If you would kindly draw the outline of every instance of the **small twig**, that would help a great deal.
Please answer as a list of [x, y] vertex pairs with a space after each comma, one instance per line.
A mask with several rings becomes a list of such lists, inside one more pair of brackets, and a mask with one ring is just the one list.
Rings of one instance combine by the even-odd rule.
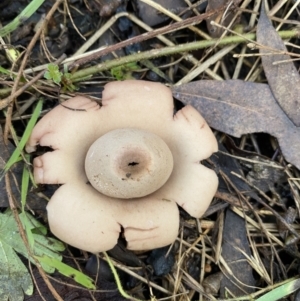
[[[137, 53], [120, 58], [104, 62], [94, 66], [83, 69], [73, 73], [71, 76], [71, 80], [75, 82], [99, 72], [107, 70], [123, 65], [127, 63], [136, 62], [146, 59], [150, 59], [163, 56], [166, 56], [179, 53], [202, 49], [212, 46], [218, 43], [218, 45], [236, 44], [244, 42], [249, 40], [251, 41], [256, 38], [256, 34], [252, 33], [241, 36], [234, 36], [226, 37], [221, 40], [217, 39], [200, 41], [183, 44], [181, 44], [174, 46], [166, 47], [159, 49], [153, 49], [148, 51]], [[289, 31], [283, 31], [277, 33], [283, 38], [289, 38], [297, 36], [300, 32], [293, 30]], [[109, 47], [103, 50], [111, 49], [113, 47]]]
[[[125, 272], [131, 276], [139, 280], [144, 283], [149, 285], [159, 291], [163, 293], [168, 295], [172, 295], [172, 293], [166, 289], [151, 281], [148, 282], [145, 278], [136, 273], [132, 271], [127, 267], [121, 264], [115, 262], [114, 260], [110, 259], [114, 266], [119, 267], [117, 268]], [[106, 260], [107, 261], [105, 257], [104, 260]]]
[[5, 182], [6, 190], [9, 202], [9, 204], [15, 219], [18, 226], [19, 232], [22, 239], [24, 243], [28, 253], [30, 257], [34, 262], [41, 276], [51, 292], [54, 297], [57, 301], [63, 301], [63, 300], [52, 285], [47, 276], [45, 272], [38, 261], [36, 259], [30, 247], [21, 221], [18, 212], [17, 207], [13, 198], [12, 193], [10, 180], [9, 175], [9, 173], [5, 173]]
[[[25, 91], [29, 88], [36, 82], [44, 75], [45, 71], [44, 70], [38, 73], [38, 74], [29, 81], [24, 84], [21, 88], [17, 90], [13, 93], [11, 91], [11, 95], [1, 100], [0, 101], [0, 110], [4, 109], [5, 108], [10, 105], [10, 104], [13, 100], [14, 99], [19, 96]], [[56, 62], [55, 60], [55, 64], [58, 64], [65, 59], [66, 55], [62, 55]]]
[[[43, 25], [37, 30], [29, 44], [25, 52], [24, 57], [19, 68], [19, 71], [14, 81], [14, 85], [11, 92], [11, 97], [7, 105], [12, 103], [15, 97], [15, 95], [20, 81], [23, 74], [23, 71], [26, 65], [28, 59], [32, 50], [45, 27], [58, 7], [64, 0], [57, 0], [49, 11], [47, 15], [44, 20]], [[4, 131], [4, 141], [6, 145], [8, 142], [8, 134], [11, 123], [11, 118], [12, 114], [13, 106], [10, 106], [8, 109], [7, 114]]]
[[[300, 56], [300, 55], [294, 54], [289, 53], [291, 52], [284, 51], [270, 47], [266, 46], [246, 37], [246, 35], [243, 35], [237, 32], [232, 30], [229, 28], [219, 24], [213, 21], [211, 21], [211, 24], [218, 27], [223, 29], [233, 34], [243, 38], [246, 40], [248, 40], [250, 42], [248, 47], [255, 49], [264, 49], [269, 50], [273, 52], [273, 54], [287, 54], [296, 56]], [[279, 32], [278, 33], [279, 35]]]
[[86, 109], [81, 109], [71, 108], [67, 106], [66, 106], [61, 103], [60, 105], [65, 108], [72, 111], [82, 111], [86, 112]]
[[136, 301], [142, 301], [142, 300], [135, 298], [127, 294], [128, 293], [124, 290], [117, 272], [110, 258], [106, 252], [103, 252], [103, 254], [104, 254], [108, 264], [112, 272], [118, 289], [120, 293], [124, 298], [129, 299]]
[[100, 57], [122, 48], [132, 44], [138, 43], [155, 37], [159, 35], [168, 33], [191, 26], [191, 25], [195, 25], [201, 22], [211, 16], [215, 14], [222, 9], [223, 9], [227, 6], [223, 6], [217, 10], [212, 11], [208, 13], [206, 13], [181, 21], [175, 23], [152, 31], [153, 32], [148, 32], [132, 38], [126, 40], [101, 50], [98, 52], [94, 53], [89, 57], [81, 59], [70, 65], [70, 69], [78, 68], [80, 66], [89, 62], [97, 59]]
[[[288, 223], [286, 221], [279, 213], [266, 203], [260, 199], [258, 198], [257, 197], [256, 201], [272, 212], [275, 217], [294, 235], [299, 239], [300, 239], [300, 234]], [[255, 189], [258, 193], [270, 202], [271, 202], [271, 199], [262, 191], [257, 187], [240, 175], [234, 172], [232, 172], [230, 173], [237, 177], [243, 181], [251, 187]]]

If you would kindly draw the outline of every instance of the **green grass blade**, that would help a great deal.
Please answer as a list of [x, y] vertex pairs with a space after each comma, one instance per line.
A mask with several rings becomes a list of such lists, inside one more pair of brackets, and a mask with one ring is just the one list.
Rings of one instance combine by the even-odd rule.
[[0, 73], [2, 73], [6, 75], [10, 76], [11, 74], [8, 70], [0, 66]]
[[258, 301], [275, 301], [280, 299], [288, 295], [289, 295], [300, 288], [300, 279], [295, 279], [297, 280], [291, 280], [291, 281], [280, 286], [263, 295], [263, 296], [255, 300]]
[[54, 258], [50, 258], [50, 257], [43, 255], [45, 256], [35, 256], [36, 259], [40, 262], [52, 267], [56, 269], [63, 275], [71, 278], [75, 280], [76, 282], [89, 289], [95, 289], [95, 286], [92, 279], [86, 275], [79, 271], [65, 264]]
[[19, 215], [24, 229], [25, 229], [26, 235], [28, 241], [29, 247], [30, 245], [31, 250], [33, 250], [34, 244], [34, 237], [32, 232], [30, 228], [31, 228], [31, 226], [30, 222], [27, 217], [25, 211], [24, 211]]
[[[24, 164], [22, 177], [21, 192], [21, 198], [22, 212], [20, 215], [21, 220], [27, 236], [28, 242], [31, 248], [31, 250], [33, 250], [34, 244], [34, 239], [33, 234], [31, 230], [31, 226], [30, 222], [27, 217], [25, 211], [25, 207], [27, 196], [29, 184], [29, 179], [30, 179], [29, 175], [29, 171], [26, 165], [27, 164]], [[29, 161], [29, 155], [25, 155], [26, 160]]]
[[[25, 207], [28, 190], [29, 184], [29, 173], [28, 169], [26, 165], [24, 165], [23, 170], [22, 178], [21, 191], [21, 197], [22, 211], [24, 211]], [[28, 162], [29, 160], [29, 155], [27, 154], [26, 153], [25, 157]]]
[[7, 35], [11, 32], [18, 28], [19, 25], [23, 23], [29, 18], [31, 17], [33, 13], [35, 13], [38, 8], [43, 4], [45, 0], [32, 0], [17, 17], [11, 22], [2, 28], [0, 30], [0, 36], [3, 37]]
[[35, 109], [29, 121], [22, 137], [19, 143], [11, 156], [6, 164], [4, 168], [3, 175], [2, 173], [1, 178], [3, 177], [3, 176], [12, 166], [14, 164], [20, 160], [20, 156], [29, 138], [33, 128], [39, 116], [42, 109], [43, 100], [39, 100]]
[[128, 294], [127, 293], [123, 288], [121, 281], [117, 272], [110, 258], [106, 252], [103, 252], [104, 255], [111, 270], [113, 274], [117, 287], [119, 292], [125, 299], [129, 299], [135, 301], [143, 301], [139, 299], [137, 299], [133, 297]]

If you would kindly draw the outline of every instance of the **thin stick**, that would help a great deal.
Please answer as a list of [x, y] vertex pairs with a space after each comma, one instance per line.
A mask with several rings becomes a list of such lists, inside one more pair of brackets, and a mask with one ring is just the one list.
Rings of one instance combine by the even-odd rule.
[[[232, 36], [223, 38], [222, 40], [216, 39], [204, 41], [200, 41], [183, 44], [180, 44], [175, 46], [165, 47], [161, 49], [155, 49], [143, 52], [137, 53], [120, 58], [104, 62], [97, 65], [80, 70], [72, 74], [71, 79], [74, 82], [80, 81], [81, 79], [102, 71], [107, 70], [126, 64], [126, 63], [137, 62], [141, 60], [148, 59], [175, 54], [183, 52], [191, 51], [206, 48], [214, 45], [218, 42], [218, 45], [236, 44], [244, 42], [249, 40], [253, 40], [256, 38], [256, 34], [250, 33], [242, 36], [243, 37], [236, 36]], [[297, 36], [299, 32], [295, 30], [289, 31], [283, 31], [277, 33], [283, 38], [289, 38]], [[108, 48], [110, 52], [113, 47], [109, 47], [103, 50], [107, 51]], [[119, 44], [113, 45], [115, 46]], [[103, 54], [101, 51], [101, 55]]]
[[124, 298], [133, 300], [137, 301], [141, 301], [143, 300], [137, 299], [127, 294], [128, 293], [124, 290], [117, 272], [110, 258], [106, 252], [103, 252], [111, 270], [113, 274], [115, 281], [117, 285], [117, 287], [120, 293]]
[[91, 55], [90, 57], [84, 58], [70, 65], [70, 69], [78, 68], [80, 66], [107, 54], [127, 46], [147, 40], [155, 37], [159, 35], [168, 33], [197, 24], [220, 11], [222, 9], [226, 7], [225, 5], [217, 10], [212, 11], [208, 13], [206, 13], [181, 21], [175, 23], [152, 31], [153, 32], [148, 32], [132, 38], [126, 40], [101, 50]]
[[[64, 0], [57, 0], [49, 11], [43, 22], [43, 25], [39, 27], [29, 44], [25, 52], [24, 57], [19, 68], [19, 71], [14, 81], [14, 84], [11, 92], [11, 96], [10, 100], [8, 104], [11, 104], [13, 101], [15, 93], [16, 92], [20, 81], [23, 74], [23, 71], [25, 67], [30, 54], [37, 41], [39, 37], [51, 18], [54, 13], [58, 7]], [[11, 121], [13, 106], [10, 106], [8, 109], [7, 114], [4, 131], [4, 141], [6, 145], [8, 142], [8, 136], [9, 130], [11, 123]]]

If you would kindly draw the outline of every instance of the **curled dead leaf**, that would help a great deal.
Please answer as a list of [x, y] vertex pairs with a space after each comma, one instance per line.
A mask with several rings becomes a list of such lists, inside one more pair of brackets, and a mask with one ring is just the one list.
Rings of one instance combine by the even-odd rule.
[[238, 137], [244, 134], [259, 132], [269, 133], [277, 138], [282, 151], [287, 161], [300, 168], [300, 128], [296, 127], [283, 111], [275, 99], [268, 85], [238, 80], [218, 81], [203, 80], [193, 82], [172, 88], [174, 97], [185, 104], [189, 104], [195, 107], [203, 116], [211, 127], [218, 130], [233, 136]]
[[261, 57], [263, 68], [271, 90], [276, 100], [282, 109], [290, 119], [296, 126], [300, 126], [300, 77], [296, 68], [289, 55], [285, 54], [287, 50], [282, 39], [280, 37], [267, 16], [263, 3], [261, 10], [260, 16], [257, 27], [257, 42], [258, 42], [266, 47], [260, 47], [259, 51], [262, 55]]

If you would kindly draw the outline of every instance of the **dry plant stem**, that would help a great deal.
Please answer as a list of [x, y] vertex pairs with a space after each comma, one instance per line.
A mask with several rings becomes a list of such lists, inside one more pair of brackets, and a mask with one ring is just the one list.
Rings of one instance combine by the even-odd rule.
[[28, 264], [29, 268], [32, 278], [35, 287], [38, 292], [39, 295], [43, 301], [47, 301], [42, 294], [41, 289], [40, 289], [36, 278], [36, 274], [35, 276], [32, 269], [32, 265], [30, 261], [28, 261]]
[[59, 295], [55, 289], [50, 282], [45, 272], [42, 268], [40, 264], [35, 258], [35, 257], [30, 248], [26, 235], [19, 217], [18, 211], [12, 195], [10, 179], [9, 178], [9, 173], [5, 173], [5, 182], [6, 190], [9, 202], [10, 208], [11, 209], [18, 226], [19, 232], [22, 239], [24, 243], [30, 257], [34, 260], [35, 264], [39, 271], [39, 272], [50, 291], [57, 301], [63, 301], [63, 300]]
[[263, 166], [269, 167], [281, 170], [282, 170], [286, 169], [278, 163], [274, 162], [270, 163], [271, 162], [261, 162], [257, 160], [250, 159], [238, 156], [227, 153], [219, 150], [218, 152], [222, 153], [224, 155], [238, 160], [255, 164], [261, 164]]
[[[159, 35], [165, 34], [197, 24], [209, 17], [218, 12], [220, 10], [215, 10], [208, 13], [201, 14], [200, 16], [196, 16], [167, 26], [142, 34], [136, 37], [131, 38], [116, 44], [110, 47], [100, 50], [88, 57], [81, 59], [74, 63], [70, 65], [70, 69], [77, 68], [80, 66], [112, 52], [122, 48], [126, 46], [141, 42], [155, 37]], [[222, 9], [226, 7], [226, 6], [219, 8]]]
[[183, 275], [182, 280], [190, 287], [199, 293], [207, 298], [207, 300], [212, 300], [210, 301], [217, 300], [217, 299], [210, 294], [207, 294], [204, 290], [203, 286], [199, 283], [190, 275], [183, 269], [181, 269]]
[[[133, 15], [126, 12], [122, 12], [117, 14], [107, 21], [93, 36], [89, 38], [89, 40], [80, 47], [73, 56], [81, 55], [95, 43], [103, 34], [105, 32], [121, 17], [126, 17], [139, 26], [148, 32], [153, 32], [153, 28], [149, 26]], [[155, 37], [168, 46], [174, 46], [177, 45], [162, 35], [158, 35]], [[221, 80], [223, 79], [208, 68], [206, 68], [205, 71], [211, 78]], [[182, 58], [188, 61], [194, 63], [192, 64], [196, 65], [200, 62], [191, 55], [187, 55]], [[111, 49], [114, 45], [106, 47]], [[94, 53], [101, 50], [96, 50], [92, 52]], [[87, 52], [84, 57], [88, 56]], [[76, 59], [74, 57], [73, 61]], [[64, 61], [67, 62], [67, 60]]]
[[[67, 249], [68, 253], [69, 256], [71, 260], [72, 260], [76, 267], [78, 271], [83, 272], [81, 267], [76, 259], [72, 253], [69, 249]], [[97, 301], [93, 295], [93, 292], [89, 290], [90, 291], [88, 291], [92, 301]], [[94, 282], [97, 283], [97, 282], [98, 281]]]
[[[35, 258], [30, 249], [27, 239], [26, 235], [22, 226], [22, 224], [19, 218], [18, 212], [12, 196], [10, 180], [7, 172], [5, 176], [6, 189], [9, 201], [10, 207], [12, 211], [18, 226], [20, 234], [30, 256], [34, 260], [37, 267], [41, 276], [54, 297], [58, 301], [64, 301], [59, 295], [50, 282], [47, 276], [37, 260]], [[43, 29], [43, 25], [36, 33], [28, 46], [23, 59], [16, 78], [15, 79], [14, 85], [11, 92], [11, 98], [7, 105], [11, 103], [16, 96], [14, 96], [16, 91], [24, 69], [28, 59], [29, 55], [37, 40]], [[11, 123], [11, 119], [13, 106], [11, 105], [8, 109], [7, 114], [4, 132], [4, 142], [7, 143], [8, 139], [8, 134], [10, 127]], [[48, 21], [58, 6], [63, 0], [57, 0], [53, 7], [52, 7], [44, 21], [44, 25], [46, 25]]]
[[[278, 228], [276, 224], [274, 223], [263, 223], [263, 227], [269, 232], [271, 233], [272, 232], [276, 233], [278, 232]], [[212, 230], [215, 226], [215, 221], [201, 220], [201, 225], [203, 229]], [[257, 224], [253, 225], [252, 226], [252, 222], [247, 225], [248, 230], [253, 231], [257, 229], [259, 229]], [[259, 214], [269, 215], [273, 216], [271, 212], [267, 210], [266, 210], [261, 211], [260, 209]], [[293, 228], [299, 232], [300, 232], [300, 225], [296, 224], [292, 224]], [[201, 254], [202, 250], [200, 252], [197, 248], [193, 247], [192, 246], [192, 250], [200, 254]], [[241, 208], [235, 205], [233, 205], [234, 210], [236, 213], [235, 209], [240, 212]], [[185, 243], [187, 242], [183, 242], [181, 243], [187, 247], [191, 247], [191, 244]], [[283, 244], [279, 239], [276, 243], [280, 242], [279, 243], [280, 246], [283, 246]], [[177, 241], [180, 242], [180, 239], [177, 238]], [[243, 210], [245, 209], [244, 207]], [[240, 215], [243, 217], [241, 214]]]
[[253, 10], [251, 11], [253, 11], [251, 15], [250, 20], [248, 24], [248, 28], [251, 29], [254, 27], [257, 21], [256, 22], [257, 18], [257, 15], [261, 6], [261, 1], [255, 1], [254, 4]]
[[[165, 15], [178, 22], [182, 21], [182, 18], [181, 18], [170, 11], [158, 3], [153, 1], [154, 0], [140, 0], [140, 1], [145, 3]], [[211, 38], [210, 36], [203, 32], [198, 28], [194, 26], [189, 26], [189, 29], [192, 31], [205, 39], [210, 40]], [[198, 15], [200, 15], [199, 13]]]
[[86, 39], [81, 33], [77, 27], [74, 21], [71, 13], [70, 10], [69, 5], [67, 0], [65, 3], [65, 8], [70, 19], [74, 29], [75, 29], [78, 35], [84, 40], [86, 40]]
[[[15, 93], [19, 84], [21, 78], [23, 74], [23, 71], [25, 67], [30, 54], [39, 37], [44, 29], [44, 28], [48, 23], [51, 17], [54, 13], [58, 7], [64, 0], [57, 0], [49, 11], [44, 20], [43, 24], [36, 32], [29, 44], [25, 52], [24, 57], [19, 68], [19, 71], [15, 79], [13, 89], [12, 87], [10, 102], [9, 100], [8, 104], [11, 104], [15, 98]], [[8, 142], [8, 134], [11, 123], [11, 119], [13, 107], [13, 105], [12, 105], [8, 107], [4, 133], [4, 141], [6, 145]]]
[[[252, 255], [250, 259], [249, 257], [249, 261], [252, 262], [254, 261], [255, 268], [260, 270], [264, 278], [268, 280], [268, 283], [272, 283], [271, 277], [269, 275], [262, 261], [262, 259], [260, 255], [259, 254], [258, 248], [259, 248], [258, 244], [256, 244], [255, 240], [251, 238], [250, 230], [247, 226], [246, 228], [247, 236], [249, 241], [250, 247], [251, 251], [252, 249]], [[245, 212], [242, 213], [245, 215]]]
[[[248, 41], [249, 43], [247, 46], [252, 49], [261, 49], [270, 50], [270, 53], [260, 54], [261, 53], [257, 54], [244, 55], [247, 56], [253, 56], [272, 55], [279, 55], [284, 54], [292, 56], [300, 57], [300, 55], [298, 54], [286, 51], [279, 50], [271, 47], [266, 46], [255, 41], [249, 39]], [[211, 21], [211, 25], [212, 24], [229, 32], [243, 38], [246, 36], [244, 35], [243, 35], [219, 24], [214, 22], [215, 21]], [[239, 57], [239, 55], [234, 55], [234, 57]], [[278, 31], [279, 37], [280, 35]]]
[[[287, 19], [299, 5], [300, 1], [300, 0], [296, 0], [298, 1], [293, 1], [295, 2], [291, 9], [288, 12], [283, 19], [283, 20], [287, 20]], [[282, 27], [283, 23], [282, 21], [276, 28], [277, 31]]]
[[115, 268], [113, 264], [110, 259], [110, 258], [106, 252], [103, 252], [103, 253], [110, 268], [114, 276], [117, 287], [119, 292], [123, 297], [127, 299], [131, 299], [133, 301], [142, 301], [142, 300], [135, 298], [127, 294], [127, 292], [123, 289], [122, 284]]
[[[153, 32], [153, 28], [149, 26], [143, 22], [134, 15], [126, 12], [122, 12], [117, 14], [110, 19], [91, 37], [90, 37], [88, 41], [82, 45], [78, 51], [70, 58], [66, 59], [63, 63], [69, 61], [74, 61], [77, 59], [73, 56], [81, 56], [86, 57], [90, 54], [87, 53], [83, 54], [86, 50], [90, 48], [103, 34], [106, 31], [121, 17], [126, 17], [133, 22], [148, 32]], [[160, 40], [160, 41], [168, 46], [175, 46], [176, 44], [162, 35], [157, 35], [156, 38]], [[223, 79], [208, 68], [205, 71], [212, 79], [221, 80]], [[200, 62], [196, 59], [190, 54], [182, 57], [186, 60], [196, 65]], [[115, 45], [110, 45], [112, 46], [107, 46], [108, 49], [113, 49], [110, 47], [115, 47]], [[93, 50], [93, 54], [101, 50], [99, 49], [97, 50]]]
[[[95, 53], [106, 47], [100, 48], [92, 51], [84, 52], [89, 49], [103, 34], [105, 32], [121, 17], [126, 17], [139, 26], [148, 32], [152, 32], [153, 28], [149, 26], [136, 17], [132, 14], [126, 12], [122, 12], [117, 14], [112, 17], [92, 36], [75, 52], [72, 57], [66, 59], [61, 63], [68, 65], [76, 60], [82, 59], [82, 58], [90, 56]], [[33, 68], [24, 70], [25, 74], [43, 70], [47, 68], [47, 64], [41, 65]], [[155, 37], [168, 46], [175, 46], [175, 44], [171, 41], [162, 35], [159, 35]], [[205, 71], [212, 79], [221, 80], [223, 79], [208, 68]], [[183, 58], [188, 61], [196, 65], [200, 62], [190, 54], [183, 57]], [[110, 46], [107, 46], [107, 48], [112, 49], [109, 47], [114, 47], [114, 45]]]
[[[298, 232], [288, 223], [285, 220], [279, 213], [266, 203], [263, 201], [259, 199], [257, 201], [266, 208], [271, 211], [276, 218], [293, 234], [299, 239], [300, 239], [300, 236]], [[260, 195], [271, 202], [270, 198], [262, 191], [254, 185], [244, 178], [238, 174], [237, 174], [234, 172], [232, 172], [233, 175], [239, 178], [251, 187], [255, 189]]]
[[[156, 289], [168, 295], [172, 295], [173, 294], [169, 291], [153, 282], [149, 281], [149, 283], [147, 280], [136, 273], [132, 271], [127, 267], [123, 265], [118, 263], [111, 258], [110, 259], [114, 266], [132, 276], [146, 284], [147, 284]], [[107, 261], [105, 257], [102, 257], [103, 260]]]
[[173, 295], [175, 295], [178, 290], [181, 280], [180, 273], [181, 266], [183, 262], [186, 255], [187, 254], [182, 252], [183, 241], [183, 229], [181, 229], [180, 234], [180, 244], [178, 253], [178, 257], [176, 271], [176, 275], [174, 271], [174, 282]]
[[[74, 54], [72, 58], [74, 57], [73, 61], [76, 60], [75, 56], [81, 55], [93, 45], [102, 36], [104, 32], [111, 28], [111, 27], [118, 19], [122, 17], [126, 17], [139, 26], [148, 32], [153, 32], [153, 28], [149, 26], [143, 22], [134, 15], [126, 12], [120, 12], [108, 20], [94, 35], [90, 37], [88, 41], [83, 44]], [[160, 40], [162, 42], [169, 46], [174, 46], [175, 44], [168, 39], [162, 35], [157, 35], [156, 38]], [[95, 53], [102, 50], [102, 49], [106, 48], [113, 49], [110, 47], [115, 47], [115, 45], [110, 45], [112, 46], [106, 46], [100, 49], [94, 50], [93, 53]], [[88, 54], [87, 52], [85, 58]]]
[[281, 8], [282, 6], [286, 4], [287, 0], [280, 0], [273, 6], [272, 10], [271, 8], [268, 15], [271, 16], [275, 15]]
[[218, 227], [217, 242], [215, 248], [215, 261], [216, 265], [218, 262], [219, 264], [221, 253], [223, 241], [224, 222], [225, 217], [224, 212], [224, 210], [222, 210], [219, 217], [218, 218]]
[[[263, 223], [258, 213], [254, 210], [252, 210], [258, 222], [254, 221], [253, 219], [246, 215], [235, 207], [234, 208], [233, 206], [232, 211], [239, 215], [240, 217], [245, 219], [247, 223], [248, 223], [254, 226], [258, 230], [263, 232], [270, 245], [271, 248], [276, 256], [278, 262], [281, 268], [281, 270], [285, 278], [287, 277], [281, 261], [276, 250], [273, 242], [277, 243], [280, 247], [284, 248], [285, 246], [276, 236], [272, 234], [265, 228]], [[251, 206], [247, 201], [248, 206], [251, 208]], [[268, 282], [266, 278], [266, 282]]]
[[177, 86], [186, 83], [190, 82], [192, 80], [203, 72], [210, 66], [220, 60], [227, 54], [237, 46], [237, 44], [235, 44], [223, 48], [218, 52], [212, 56], [208, 59], [204, 61], [201, 65], [190, 72], [179, 81], [175, 84]]
[[[190, 9], [192, 9], [195, 15], [200, 15], [200, 13], [197, 9], [196, 7], [201, 4], [198, 2], [202, 2], [200, 1], [199, 1], [194, 4], [192, 4], [190, 0], [185, 0], [185, 1], [188, 6], [190, 8], [185, 10], [188, 11]], [[182, 12], [181, 11], [180, 15], [184, 14], [185, 12], [186, 11]]]
[[[244, 58], [242, 57], [240, 57], [237, 62], [232, 79], [238, 79], [241, 71], [242, 70], [243, 62]], [[240, 54], [245, 54], [247, 47], [248, 46], [244, 45], [241, 50]]]
[[[270, 244], [271, 247], [280, 265], [282, 273], [286, 276], [285, 272], [280, 259], [273, 244], [271, 240], [272, 235], [273, 237], [273, 240], [277, 242], [279, 245], [283, 246], [284, 244], [274, 236], [269, 233], [264, 227], [261, 219], [257, 212], [253, 209], [253, 207], [248, 201], [239, 191], [237, 188], [226, 175], [222, 172], [220, 173], [222, 176], [226, 180], [238, 195], [240, 195], [241, 199], [247, 205], [249, 209], [251, 209], [257, 220], [259, 225], [259, 229], [262, 230]], [[277, 213], [273, 211], [275, 210], [270, 210], [276, 217], [279, 216], [279, 220], [283, 220], [283, 218]], [[221, 262], [223, 265], [227, 270], [228, 271], [230, 270], [223, 258]], [[269, 209], [271, 208], [261, 200], [257, 200], [258, 202], [262, 204]], [[233, 172], [231, 173], [233, 174], [245, 181], [247, 181], [241, 177], [241, 176]], [[248, 216], [244, 215], [242, 217], [248, 220]], [[234, 278], [235, 278], [231, 271], [230, 272]], [[293, 233], [297, 231], [293, 229]], [[298, 233], [295, 237], [299, 237]], [[292, 227], [288, 227], [289, 230]], [[252, 187], [249, 182], [250, 187]], [[238, 278], [236, 280], [239, 282]]]
[[[230, 44], [235, 44], [242, 43], [249, 40], [253, 40], [257, 37], [254, 33], [250, 33], [243, 36], [232, 36], [224, 38], [220, 41], [218, 39], [203, 41], [199, 41], [190, 43], [167, 47], [160, 49], [154, 49], [149, 51], [138, 53], [117, 59], [101, 63], [95, 66], [90, 67], [77, 71], [72, 74], [71, 79], [74, 82], [80, 81], [83, 78], [85, 78], [99, 72], [107, 70], [126, 64], [126, 63], [137, 62], [141, 60], [148, 59], [175, 54], [183, 52], [191, 51], [206, 48], [215, 45], [217, 42], [219, 46]], [[277, 33], [283, 38], [291, 38], [296, 36], [300, 33], [294, 29], [289, 31], [284, 31]], [[110, 47], [103, 50], [108, 50], [109, 48], [110, 52], [113, 47]]]
[[247, 300], [251, 301], [256, 300], [255, 298], [263, 294], [264, 293], [276, 288], [293, 280], [299, 279], [297, 277], [293, 277], [285, 280], [281, 282], [277, 282], [276, 284], [270, 285], [267, 287], [248, 295], [243, 296], [239, 297], [229, 298], [229, 297], [225, 299], [218, 299], [218, 301], [247, 301]]
[[[44, 70], [38, 73], [38, 74], [25, 84], [19, 89], [14, 92], [13, 95], [11, 92], [11, 95], [1, 100], [0, 101], [0, 111], [8, 106], [11, 108], [13, 107], [8, 105], [13, 101], [13, 99], [19, 96], [29, 88], [36, 82], [44, 75], [45, 71]], [[58, 59], [55, 63], [58, 64], [65, 59], [66, 56], [64, 55]], [[10, 127], [10, 122], [9, 125]]]
[[[236, 187], [230, 180], [222, 171], [221, 173], [220, 173], [224, 180], [226, 180], [226, 182], [230, 184], [230, 185], [234, 190], [246, 204], [247, 207], [253, 211], [253, 209], [252, 207], [244, 196], [240, 194], [239, 190]], [[272, 238], [275, 242], [281, 246], [283, 246], [283, 243], [273, 235], [268, 232], [268, 234], [265, 233], [267, 237], [272, 237]], [[260, 220], [260, 228], [259, 225], [255, 222], [250, 224], [257, 225], [258, 225], [259, 229], [265, 229], [263, 226], [263, 224], [260, 218], [258, 217], [259, 222]], [[248, 217], [246, 216], [240, 216], [243, 217], [247, 220], [248, 220]], [[235, 206], [232, 206], [232, 210], [234, 211]], [[238, 174], [237, 176], [239, 176]]]

